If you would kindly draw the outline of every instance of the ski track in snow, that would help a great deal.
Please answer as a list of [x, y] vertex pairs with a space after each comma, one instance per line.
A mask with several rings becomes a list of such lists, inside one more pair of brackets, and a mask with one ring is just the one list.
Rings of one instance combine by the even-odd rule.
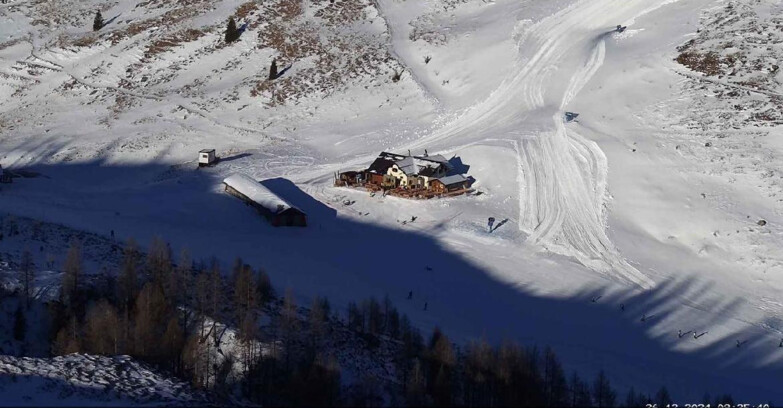
[[[520, 156], [519, 229], [529, 233], [528, 241], [558, 253], [574, 257], [583, 264], [612, 278], [645, 288], [652, 287], [653, 281], [625, 261], [606, 234], [605, 205], [608, 167], [606, 157], [596, 143], [585, 138], [572, 129], [576, 124], [566, 126], [563, 117], [565, 109], [603, 64], [606, 51], [605, 39], [612, 34], [611, 26], [639, 17], [673, 1], [661, 0], [652, 4], [647, 0], [624, 1], [616, 0], [582, 0], [530, 26], [519, 39], [519, 68], [514, 76], [506, 79], [490, 96], [432, 134], [407, 147], [420, 148], [448, 139], [458, 138], [470, 134], [494, 136], [499, 132], [515, 133]], [[499, 128], [498, 124], [511, 123], [513, 127], [523, 128], [523, 112], [543, 109], [552, 113], [552, 130], [543, 132], [534, 138], [520, 138], [518, 129]], [[576, 67], [561, 98], [546, 93], [562, 75], [554, 75], [572, 67], [575, 63], [583, 62]], [[526, 60], [523, 53], [534, 49], [533, 55]], [[578, 59], [586, 51], [589, 57]]]

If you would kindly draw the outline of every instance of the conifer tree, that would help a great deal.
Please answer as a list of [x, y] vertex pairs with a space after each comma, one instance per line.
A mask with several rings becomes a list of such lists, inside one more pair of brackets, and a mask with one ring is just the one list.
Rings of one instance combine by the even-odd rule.
[[97, 11], [94, 19], [93, 28], [94, 31], [99, 31], [104, 25], [104, 21], [102, 15], [100, 11]]
[[16, 310], [14, 314], [13, 336], [15, 340], [20, 341], [24, 341], [25, 337], [26, 329], [26, 320], [25, 315], [23, 309], [21, 305], [19, 305]]
[[544, 353], [544, 389], [546, 406], [562, 406], [566, 404], [567, 400], [568, 389], [565, 375], [559, 360], [551, 348], [547, 347]]
[[32, 256], [29, 250], [25, 249], [22, 253], [19, 270], [19, 280], [22, 285], [23, 296], [27, 308], [29, 308], [31, 300], [33, 296], [33, 286], [35, 278], [35, 266], [33, 262]]
[[592, 400], [590, 392], [584, 381], [574, 372], [571, 377], [569, 382], [570, 396], [570, 406], [575, 407], [584, 407], [592, 405]]
[[274, 58], [270, 66], [269, 75], [269, 80], [273, 80], [277, 78], [278, 74], [278, 70], [276, 62], [276, 58], [275, 60]]
[[595, 403], [598, 407], [610, 407], [614, 406], [616, 398], [616, 394], [614, 390], [612, 390], [610, 383], [603, 370], [601, 370], [598, 374], [593, 385], [593, 396]]
[[239, 37], [237, 28], [236, 23], [233, 17], [231, 17], [228, 22], [228, 24], [225, 33], [225, 42], [230, 43], [236, 41]]
[[112, 304], [105, 299], [101, 299], [89, 309], [86, 316], [84, 333], [85, 349], [91, 353], [103, 355], [114, 355], [119, 354], [119, 345], [121, 334], [121, 326], [117, 311]]
[[[164, 289], [166, 289], [168, 280], [172, 269], [172, 256], [170, 247], [161, 237], [156, 237], [152, 240], [147, 256], [147, 278], [152, 281], [157, 283]], [[163, 292], [167, 296], [172, 294]]]
[[64, 267], [64, 271], [61, 290], [61, 300], [64, 305], [70, 312], [74, 311], [78, 303], [78, 299], [80, 276], [83, 270], [82, 263], [81, 243], [75, 237], [71, 239], [70, 246], [67, 253]]
[[154, 359], [160, 356], [162, 350], [156, 345], [157, 341], [163, 333], [169, 320], [169, 315], [164, 295], [160, 285], [154, 282], [148, 282], [142, 289], [139, 294], [136, 301], [134, 311], [134, 330], [135, 352], [137, 356], [144, 358], [150, 358]]
[[655, 396], [655, 403], [662, 404], [658, 406], [666, 407], [665, 406], [672, 404], [672, 399], [668, 391], [665, 386], [660, 388], [657, 392]]

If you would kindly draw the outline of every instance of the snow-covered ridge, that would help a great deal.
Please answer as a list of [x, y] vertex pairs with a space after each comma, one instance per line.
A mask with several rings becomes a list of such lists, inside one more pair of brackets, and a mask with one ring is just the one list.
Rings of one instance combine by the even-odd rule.
[[73, 354], [50, 358], [22, 358], [0, 355], [0, 406], [99, 406], [116, 405], [120, 406], [137, 405], [169, 406], [202, 405], [210, 402], [204, 394], [193, 390], [185, 383], [160, 374], [127, 356], [110, 357], [81, 354]]

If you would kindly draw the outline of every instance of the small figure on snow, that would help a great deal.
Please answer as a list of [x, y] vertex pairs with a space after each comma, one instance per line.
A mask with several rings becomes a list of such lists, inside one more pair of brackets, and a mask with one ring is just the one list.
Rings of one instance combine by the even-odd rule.
[[779, 348], [783, 348], [783, 340], [782, 338], [779, 344]]
[[114, 240], [115, 236], [114, 230], [111, 230], [110, 235], [111, 235], [111, 239]]
[[591, 300], [592, 303], [597, 303], [597, 301], [603, 296], [596, 296], [597, 297], [593, 297]]
[[625, 307], [624, 303], [620, 305], [621, 312], [622, 311], [624, 312], [625, 311]]
[[407, 299], [410, 300], [412, 299], [413, 294], [412, 290], [410, 291], [409, 292]]
[[645, 313], [644, 315], [643, 313], [643, 315], [640, 320], [640, 321], [645, 322], [648, 318]]
[[[692, 332], [693, 331], [684, 332], [683, 334], [682, 330], [678, 330], [678, 337], [681, 338], [688, 334]], [[695, 337], [695, 333], [694, 331], [694, 335]]]
[[427, 266], [424, 268], [428, 271], [432, 271], [433, 269], [432, 267], [428, 266]]
[[488, 220], [488, 226], [490, 233], [492, 230], [492, 228], [494, 224], [495, 220], [495, 218], [493, 217], [489, 217]]
[[428, 307], [428, 303], [426, 302], [425, 301], [424, 308], [424, 309], [422, 310], [427, 311]]
[[412, 216], [411, 219], [410, 223], [411, 222], [414, 222], [417, 218], [416, 216]]

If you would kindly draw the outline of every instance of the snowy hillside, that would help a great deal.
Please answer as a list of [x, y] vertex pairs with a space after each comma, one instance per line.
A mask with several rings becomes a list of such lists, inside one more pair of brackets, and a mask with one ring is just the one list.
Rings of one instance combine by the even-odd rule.
[[[25, 176], [0, 189], [0, 211], [63, 224], [92, 233], [148, 243], [157, 234], [195, 253], [218, 257], [226, 266], [238, 254], [303, 299], [326, 295], [339, 310], [357, 298], [390, 296], [417, 326], [427, 330], [439, 325], [459, 342], [483, 338], [496, 344], [505, 339], [554, 347], [568, 368], [591, 375], [605, 367], [619, 388], [666, 385], [679, 402], [698, 399], [705, 391], [730, 393], [746, 402], [783, 401], [778, 381], [783, 365], [779, 343], [783, 334], [783, 259], [780, 103], [779, 0], [364, 0], [243, 2], [230, 0], [116, 2], [19, 0], [0, 7], [0, 165]], [[408, 151], [438, 153], [462, 163], [480, 194], [428, 201], [412, 201], [332, 186], [335, 171], [365, 168], [383, 150]], [[275, 229], [224, 190], [219, 182], [234, 171], [249, 174], [308, 214], [308, 229]], [[215, 147], [224, 160], [214, 168], [194, 170], [197, 151]], [[225, 45], [222, 31], [231, 15], [248, 27], [237, 42]], [[96, 7], [110, 23], [95, 34], [90, 29]], [[273, 57], [285, 71], [280, 78], [267, 79]], [[699, 338], [678, 336], [678, 331], [707, 333]], [[489, 233], [488, 216], [503, 222]], [[579, 113], [577, 120], [565, 122], [565, 111]], [[0, 253], [19, 253], [2, 246]]]
[[109, 357], [73, 354], [49, 359], [33, 358], [19, 358], [0, 355], [0, 393], [3, 397], [0, 405], [5, 406], [182, 406], [203, 405], [210, 401], [203, 395], [190, 389], [187, 384], [172, 380], [153, 371], [126, 356]]

